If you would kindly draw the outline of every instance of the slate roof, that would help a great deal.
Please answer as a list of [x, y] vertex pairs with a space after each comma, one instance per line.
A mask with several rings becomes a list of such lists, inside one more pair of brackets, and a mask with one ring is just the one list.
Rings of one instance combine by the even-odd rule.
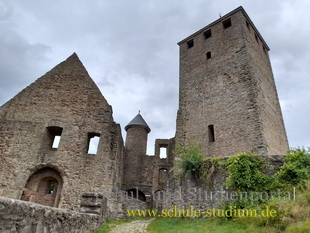
[[136, 127], [141, 127], [145, 128], [148, 132], [148, 134], [151, 130], [148, 125], [143, 118], [139, 112], [127, 125], [125, 128], [126, 132], [129, 128], [133, 127], [138, 126]]

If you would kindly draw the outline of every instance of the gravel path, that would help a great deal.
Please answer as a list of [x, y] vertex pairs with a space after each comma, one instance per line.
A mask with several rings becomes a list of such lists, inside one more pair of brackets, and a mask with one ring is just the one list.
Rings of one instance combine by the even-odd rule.
[[111, 233], [147, 233], [147, 227], [151, 221], [155, 220], [154, 219], [151, 219], [147, 220], [136, 220], [129, 223], [122, 224], [114, 228], [109, 232]]

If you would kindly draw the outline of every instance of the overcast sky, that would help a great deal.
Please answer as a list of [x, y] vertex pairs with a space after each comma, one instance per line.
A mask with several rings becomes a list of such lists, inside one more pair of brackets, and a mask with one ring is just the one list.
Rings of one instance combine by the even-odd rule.
[[179, 52], [177, 43], [186, 37], [219, 18], [219, 14], [223, 15], [242, 5], [260, 32], [271, 49], [269, 53], [271, 60], [289, 141], [291, 147], [302, 146], [310, 146], [310, 107], [310, 25], [310, 0], [181, 0], [62, 0], [45, 1], [39, 0], [0, 0], [0, 106], [12, 98], [21, 90], [71, 55], [75, 51], [113, 109], [113, 119], [123, 127], [141, 110], [142, 115], [152, 130], [149, 135], [148, 154], [153, 154], [155, 138], [174, 138], [178, 98]]

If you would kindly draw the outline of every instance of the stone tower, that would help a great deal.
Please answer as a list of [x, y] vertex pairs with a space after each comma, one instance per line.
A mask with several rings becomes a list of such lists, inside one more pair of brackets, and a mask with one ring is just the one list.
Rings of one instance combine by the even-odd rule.
[[268, 53], [270, 49], [243, 8], [240, 7], [236, 9], [178, 43], [180, 47], [180, 72], [179, 107], [177, 120], [176, 143], [185, 144], [189, 141], [200, 142], [204, 153], [207, 157], [218, 156], [228, 156], [243, 152], [253, 152], [262, 155], [285, 154], [288, 149], [288, 143], [272, 70]]
[[[152, 186], [152, 176], [150, 176], [148, 180], [145, 176], [144, 165], [148, 157], [146, 154], [147, 148], [147, 140], [148, 134], [151, 130], [150, 128], [143, 118], [140, 113], [134, 117], [132, 121], [131, 120], [125, 128], [127, 132], [125, 147], [126, 151], [124, 165], [124, 190], [131, 190], [136, 188], [150, 194], [151, 190], [142, 186], [148, 185]], [[139, 199], [144, 199], [143, 197]]]

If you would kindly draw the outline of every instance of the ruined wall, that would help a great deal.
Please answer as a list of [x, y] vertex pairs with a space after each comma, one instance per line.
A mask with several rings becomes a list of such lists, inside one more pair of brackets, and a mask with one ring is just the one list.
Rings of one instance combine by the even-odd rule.
[[[166, 189], [166, 185], [168, 180], [171, 176], [172, 175], [171, 170], [173, 166], [174, 156], [173, 151], [175, 147], [175, 145], [174, 138], [170, 139], [156, 139], [155, 144], [155, 155], [154, 157], [156, 158], [155, 162], [155, 166], [153, 166], [153, 182], [152, 193], [154, 193], [160, 190], [162, 190]], [[166, 148], [166, 158], [160, 158], [160, 148], [163, 148], [161, 147]]]
[[99, 215], [91, 214], [83, 214], [69, 210], [49, 207], [27, 202], [6, 198], [0, 197], [0, 231], [3, 233], [40, 233], [44, 232], [55, 233], [73, 233], [77, 232], [82, 233], [88, 233], [92, 232], [98, 228], [102, 220]]
[[[63, 180], [61, 195], [58, 207], [79, 210], [81, 198], [84, 193], [96, 193], [100, 192], [108, 196], [114, 186], [121, 186], [122, 176], [124, 148], [119, 125], [114, 123], [112, 116], [112, 109], [100, 92], [98, 88], [89, 76], [76, 54], [73, 55], [32, 84], [0, 108], [0, 195], [13, 198], [20, 199], [30, 176], [41, 169], [50, 168], [59, 173]], [[95, 135], [100, 136], [97, 154], [88, 154], [89, 139]], [[62, 129], [60, 143], [57, 149], [52, 147], [53, 132], [60, 133], [54, 129]], [[108, 203], [113, 210], [112, 204]]]
[[[200, 142], [204, 153], [207, 157], [218, 156], [228, 156], [243, 152], [253, 151], [258, 154], [283, 154], [288, 148], [283, 122], [273, 79], [269, 58], [262, 46], [262, 41], [258, 47], [257, 41], [249, 40], [245, 14], [243, 8], [239, 8], [223, 17], [179, 43], [180, 47], [180, 72], [179, 107], [177, 120], [176, 143], [185, 143], [189, 141]], [[261, 39], [257, 31], [258, 41]]]
[[[165, 190], [156, 193], [153, 198], [154, 199], [153, 206], [154, 209], [173, 209], [175, 206], [179, 209], [189, 209], [191, 205], [195, 209], [199, 209], [202, 211], [213, 208], [220, 208], [220, 202], [225, 201], [232, 202], [231, 195], [234, 192], [223, 186], [226, 179], [226, 169], [218, 165], [214, 164], [214, 169], [210, 167], [208, 177], [211, 179], [207, 180], [196, 179], [198, 178], [191, 174], [181, 179], [172, 177], [169, 179]], [[266, 173], [272, 175], [276, 173], [284, 163], [284, 155], [277, 155], [269, 156], [261, 156], [266, 159], [266, 163], [268, 166]], [[218, 162], [225, 162], [230, 157], [224, 157]], [[251, 197], [249, 192], [247, 197]]]

